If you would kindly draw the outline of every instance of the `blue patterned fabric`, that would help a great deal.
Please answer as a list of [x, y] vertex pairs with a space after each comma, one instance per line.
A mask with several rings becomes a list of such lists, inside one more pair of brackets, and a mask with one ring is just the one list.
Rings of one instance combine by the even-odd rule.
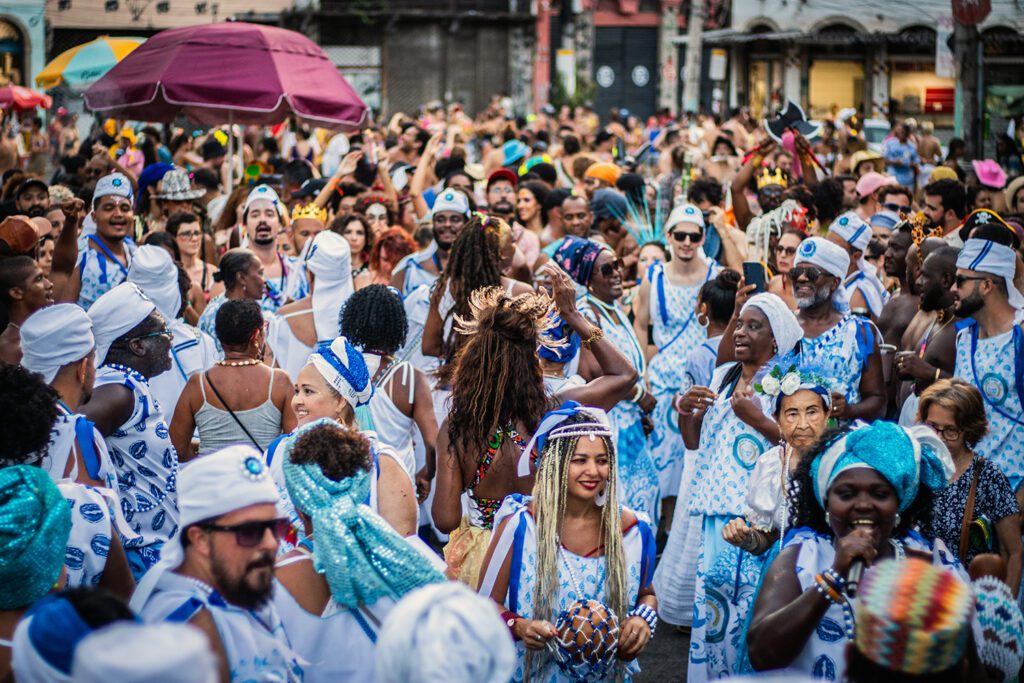
[[213, 341], [219, 355], [223, 355], [223, 349], [216, 334], [215, 323], [217, 313], [221, 307], [227, 300], [226, 296], [222, 293], [212, 298], [207, 304], [197, 323], [198, 329], [207, 334]]
[[833, 390], [845, 396], [847, 403], [856, 405], [860, 400], [859, 388], [863, 371], [867, 364], [867, 358], [871, 351], [871, 345], [868, 345], [871, 324], [859, 321], [857, 317], [848, 313], [834, 326], [815, 338], [804, 337], [801, 343], [800, 364], [820, 368], [822, 374], [836, 380]]
[[65, 560], [68, 586], [97, 586], [102, 578], [110, 548], [113, 529], [112, 521], [113, 511], [109, 507], [107, 500], [95, 490], [87, 486], [71, 483], [65, 483], [58, 486], [65, 497], [71, 510], [72, 521], [71, 532], [68, 539]]
[[[109, 291], [115, 286], [127, 280], [127, 271], [121, 264], [110, 261], [101, 251], [91, 248], [86, 248], [82, 252], [78, 262], [81, 284], [77, 304], [86, 310], [102, 295]], [[129, 265], [136, 248], [132, 241], [126, 239], [125, 244]], [[92, 239], [86, 243], [92, 245]]]

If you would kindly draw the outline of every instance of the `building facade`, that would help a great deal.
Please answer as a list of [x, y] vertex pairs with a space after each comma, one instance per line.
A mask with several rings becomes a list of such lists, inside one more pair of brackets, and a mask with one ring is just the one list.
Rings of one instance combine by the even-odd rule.
[[42, 0], [30, 1], [6, 0], [0, 3], [0, 86], [12, 84], [31, 86], [35, 75], [46, 65], [46, 37], [44, 17], [44, 8]]

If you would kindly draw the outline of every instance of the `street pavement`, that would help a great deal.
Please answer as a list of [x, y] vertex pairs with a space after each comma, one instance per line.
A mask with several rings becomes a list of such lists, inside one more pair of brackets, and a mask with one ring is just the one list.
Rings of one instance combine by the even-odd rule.
[[638, 683], [680, 683], [686, 681], [687, 657], [690, 641], [689, 634], [680, 633], [672, 626], [664, 622], [659, 625], [657, 633], [639, 659], [641, 673], [632, 679]]

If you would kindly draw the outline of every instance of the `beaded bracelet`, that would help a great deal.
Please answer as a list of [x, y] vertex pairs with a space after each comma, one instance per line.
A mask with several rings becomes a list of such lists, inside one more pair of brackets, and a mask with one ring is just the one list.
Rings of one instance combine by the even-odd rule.
[[821, 574], [815, 575], [815, 589], [829, 602], [833, 604], [840, 605], [844, 603], [842, 596], [838, 592]]
[[656, 611], [648, 605], [644, 603], [639, 603], [626, 615], [629, 617], [637, 616], [645, 620], [649, 627], [651, 632], [651, 637], [653, 640], [658, 622], [658, 617]]
[[835, 588], [837, 592], [843, 592], [846, 585], [846, 579], [839, 575], [831, 566], [824, 571], [822, 573], [823, 578], [831, 584]]

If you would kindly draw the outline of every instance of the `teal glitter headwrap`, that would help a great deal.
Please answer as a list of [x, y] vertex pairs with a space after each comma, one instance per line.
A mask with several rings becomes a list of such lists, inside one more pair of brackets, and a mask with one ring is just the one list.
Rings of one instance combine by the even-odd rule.
[[0, 609], [7, 610], [20, 608], [31, 604], [45, 595], [52, 589], [60, 576], [71, 527], [71, 513], [67, 501], [45, 471], [36, 466], [18, 465], [0, 469]]
[[894, 488], [899, 502], [899, 512], [904, 512], [917, 496], [921, 485], [934, 491], [947, 486], [953, 474], [953, 464], [947, 448], [932, 430], [923, 426], [904, 428], [890, 422], [877, 421], [870, 425], [850, 432], [832, 442], [812, 463], [810, 473], [816, 498], [825, 509], [828, 491], [837, 477], [846, 470], [858, 467], [867, 467], [880, 473]]
[[[317, 464], [295, 465], [290, 461], [291, 448], [284, 454], [283, 467], [287, 489], [296, 509], [312, 517], [314, 533], [314, 567], [317, 572], [325, 574], [334, 602], [348, 609], [373, 604], [383, 597], [398, 599], [416, 588], [447, 580], [428, 561], [364, 503], [369, 497], [371, 482], [370, 471], [362, 471], [341, 481], [329, 479]], [[294, 444], [297, 437], [309, 430], [328, 425], [341, 426], [330, 420], [318, 420], [299, 429], [290, 440]]]

